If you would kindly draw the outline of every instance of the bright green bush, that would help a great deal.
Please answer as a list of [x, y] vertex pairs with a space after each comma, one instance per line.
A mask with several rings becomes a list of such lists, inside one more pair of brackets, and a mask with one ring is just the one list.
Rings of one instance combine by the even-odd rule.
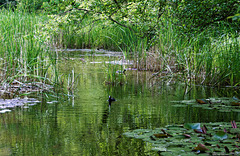
[[176, 6], [173, 10], [174, 18], [178, 19], [177, 20], [177, 23], [180, 27], [181, 28], [186, 31], [191, 31], [192, 34], [193, 32], [194, 31], [199, 30], [203, 31], [206, 27], [215, 25], [222, 21], [228, 22], [230, 25], [232, 21], [227, 19], [229, 16], [233, 16], [237, 11], [240, 5], [240, 2], [237, 0], [205, 0], [197, 1], [189, 0], [185, 0], [180, 2], [176, 2]]

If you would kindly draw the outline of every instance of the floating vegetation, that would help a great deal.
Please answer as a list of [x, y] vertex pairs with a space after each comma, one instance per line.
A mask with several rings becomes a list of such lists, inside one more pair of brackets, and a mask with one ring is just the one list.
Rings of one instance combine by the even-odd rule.
[[8, 108], [20, 107], [27, 108], [30, 108], [27, 106], [31, 106], [36, 104], [40, 102], [40, 101], [37, 100], [33, 98], [16, 98], [12, 99], [0, 99], [0, 113], [4, 113], [12, 111]]
[[40, 82], [24, 83], [17, 80], [15, 80], [11, 83], [5, 83], [1, 86], [0, 87], [0, 96], [4, 97], [4, 96], [8, 95], [11, 98], [15, 97], [13, 96], [16, 95], [27, 94], [35, 92], [47, 91], [51, 91], [54, 87], [51, 85], [44, 83]]
[[197, 107], [205, 109], [216, 109], [220, 112], [240, 112], [240, 101], [239, 99], [235, 97], [231, 98], [221, 97], [223, 98], [216, 98], [202, 99], [190, 100], [174, 101], [170, 101], [175, 104], [172, 106], [177, 107], [184, 107], [184, 105], [186, 106]]
[[168, 125], [164, 127], [153, 130], [147, 129], [137, 129], [130, 132], [123, 133], [125, 136], [140, 139], [144, 141], [152, 143], [152, 150], [158, 151], [162, 155], [190, 155], [204, 153], [208, 155], [236, 155], [240, 154], [240, 130], [237, 126], [237, 122], [233, 121], [232, 120], [231, 124], [226, 122], [208, 123], [187, 123], [183, 125]]

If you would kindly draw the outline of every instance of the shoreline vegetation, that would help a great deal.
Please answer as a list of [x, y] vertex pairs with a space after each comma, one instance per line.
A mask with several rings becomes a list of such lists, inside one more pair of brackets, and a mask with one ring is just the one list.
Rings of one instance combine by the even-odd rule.
[[[149, 2], [141, 1], [132, 2], [122, 1], [110, 1], [108, 0], [104, 3], [93, 0], [88, 1], [79, 1], [75, 0], [54, 2], [41, 0], [40, 1], [30, 0], [16, 1], [12, 0], [5, 3], [1, 4], [0, 17], [0, 38], [2, 43], [0, 46], [1, 62], [1, 86], [18, 81], [22, 83], [27, 82], [39, 82], [54, 85], [60, 82], [57, 69], [55, 53], [51, 51], [49, 47], [81, 49], [85, 48], [110, 50], [115, 51], [121, 51], [126, 59], [134, 58], [135, 66], [138, 70], [147, 70], [156, 72], [155, 76], [166, 75], [170, 77], [179, 77], [183, 82], [203, 85], [218, 86], [227, 86], [240, 87], [240, 59], [239, 14], [240, 10], [239, 3], [235, 0], [227, 1], [228, 3], [205, 0], [201, 2], [192, 2], [188, 1], [175, 3], [171, 1], [151, 0]], [[207, 11], [200, 10], [210, 4], [215, 7]], [[232, 9], [226, 9], [227, 5], [232, 5]]]
[[35, 14], [23, 13], [23, 12], [1, 9], [0, 12], [0, 38], [1, 42], [0, 46], [1, 68], [0, 76], [1, 87], [0, 89], [2, 98], [13, 98], [18, 95], [28, 94], [32, 92], [36, 92], [51, 91], [54, 85], [58, 83], [56, 60], [53, 52], [49, 48], [46, 43], [44, 39], [39, 32], [40, 28], [39, 24], [45, 21], [44, 16], [36, 16]]

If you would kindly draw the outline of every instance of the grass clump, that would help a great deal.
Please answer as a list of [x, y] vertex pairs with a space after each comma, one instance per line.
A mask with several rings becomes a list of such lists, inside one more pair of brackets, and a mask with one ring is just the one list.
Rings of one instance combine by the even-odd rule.
[[45, 38], [40, 32], [39, 24], [45, 20], [45, 16], [36, 16], [35, 14], [31, 14], [3, 9], [0, 12], [0, 39], [2, 44], [0, 44], [1, 69], [0, 73], [1, 75], [0, 80], [2, 88], [11, 88], [12, 83], [17, 81], [21, 84], [18, 88], [18, 91], [27, 83], [41, 82], [43, 84], [52, 84], [58, 81], [57, 77], [56, 64], [56, 60], [54, 55], [47, 46]]
[[200, 84], [217, 86], [218, 85], [228, 85], [235, 86], [239, 85], [240, 68], [239, 63], [240, 58], [239, 51], [240, 53], [239, 44], [240, 39], [238, 33], [234, 32], [227, 32], [227, 27], [222, 27], [222, 36], [217, 36], [213, 33], [216, 33], [215, 30], [206, 30], [191, 37], [182, 34], [174, 29], [174, 28], [168, 31], [160, 31], [159, 40], [156, 47], [160, 48], [154, 52], [160, 54], [165, 57], [164, 62], [166, 62], [165, 68], [170, 67], [170, 70], [175, 71], [175, 69], [184, 75], [184, 79], [186, 80], [190, 79], [195, 81], [195, 83]]

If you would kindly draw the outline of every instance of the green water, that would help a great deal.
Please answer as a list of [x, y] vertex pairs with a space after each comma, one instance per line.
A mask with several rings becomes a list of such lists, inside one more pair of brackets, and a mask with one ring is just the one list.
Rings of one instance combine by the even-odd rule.
[[[185, 85], [173, 81], [166, 83], [157, 81], [156, 79], [149, 80], [153, 73], [148, 72], [140, 72], [128, 70], [124, 78], [124, 84], [114, 86], [105, 84], [106, 74], [109, 64], [101, 63], [95, 63], [118, 59], [118, 57], [98, 56], [83, 56], [87, 53], [75, 52], [68, 52], [64, 56], [60, 56], [59, 61], [59, 68], [65, 79], [65, 84], [67, 84], [67, 75], [72, 73], [74, 69], [75, 80], [73, 96], [63, 101], [50, 103], [46, 103], [46, 96], [39, 97], [37, 98], [43, 102], [29, 108], [15, 108], [10, 113], [1, 114], [0, 141], [0, 155], [102, 155], [157, 155], [156, 152], [151, 151], [151, 145], [143, 142], [140, 140], [128, 138], [122, 135], [126, 131], [139, 128], [150, 128], [152, 129], [169, 124], [192, 122], [209, 122], [224, 121], [229, 122], [232, 120], [239, 121], [240, 117], [238, 113], [221, 113], [216, 110], [204, 110], [200, 108], [186, 107], [181, 108], [173, 107], [170, 101], [187, 99], [191, 99], [213, 97], [231, 97], [235, 95], [239, 95], [239, 91], [234, 89], [228, 88], [217, 89], [206, 87], [194, 87], [185, 95], [186, 89]], [[116, 100], [109, 108], [107, 100], [109, 95], [113, 96]], [[84, 62], [79, 58], [85, 58]]]

